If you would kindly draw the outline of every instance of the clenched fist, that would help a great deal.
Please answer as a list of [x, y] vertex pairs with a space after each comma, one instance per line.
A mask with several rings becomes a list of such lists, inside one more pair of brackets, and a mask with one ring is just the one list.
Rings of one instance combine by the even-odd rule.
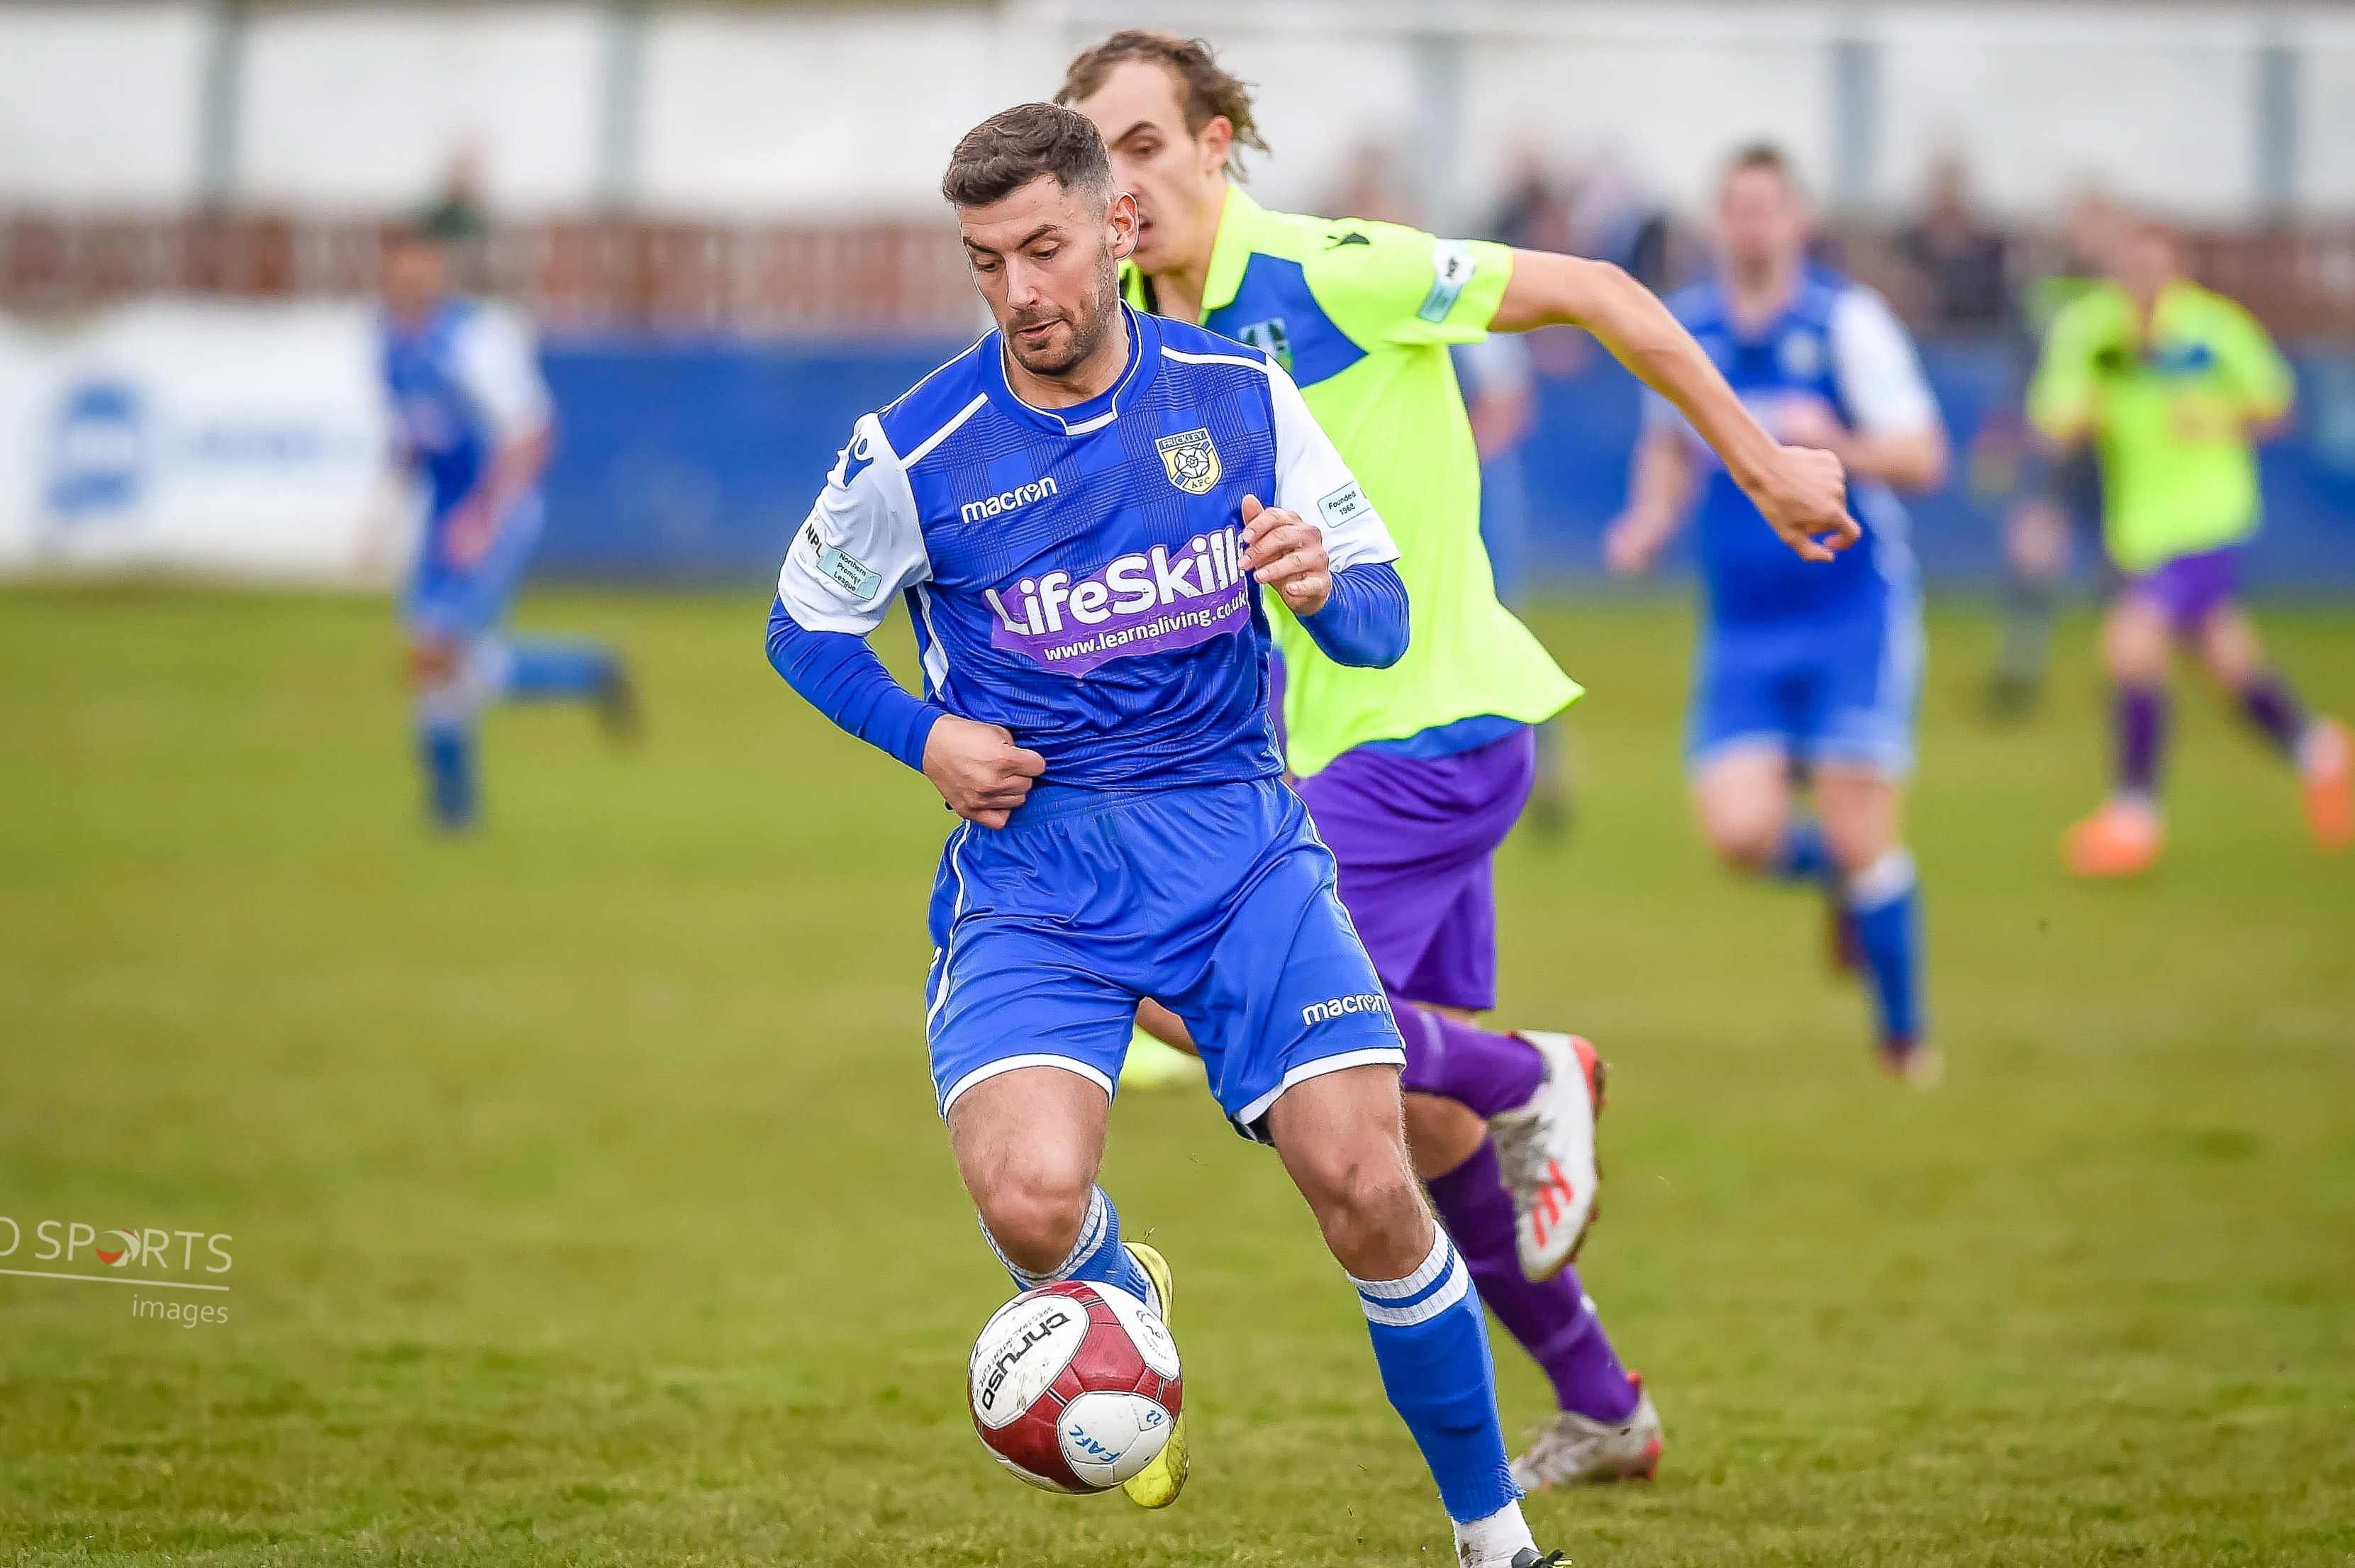
[[1044, 773], [1043, 757], [1015, 744], [1008, 730], [946, 714], [935, 721], [925, 742], [922, 769], [957, 816], [993, 829], [1005, 827], [1012, 811], [1021, 805], [1033, 781]]
[[1755, 471], [1735, 476], [1771, 528], [1793, 551], [1808, 560], [1828, 561], [1861, 537], [1861, 528], [1845, 509], [1846, 479], [1842, 462], [1831, 453], [1796, 445], [1777, 445]]
[[1259, 582], [1273, 588], [1295, 615], [1307, 617], [1322, 608], [1332, 592], [1330, 567], [1321, 530], [1289, 510], [1263, 507], [1256, 496], [1247, 495], [1241, 502], [1242, 539], [1247, 547], [1239, 565]]

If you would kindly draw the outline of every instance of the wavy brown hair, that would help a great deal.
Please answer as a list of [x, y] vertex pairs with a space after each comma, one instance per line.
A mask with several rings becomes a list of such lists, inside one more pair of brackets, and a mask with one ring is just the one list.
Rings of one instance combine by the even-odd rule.
[[[1096, 92], [1114, 66], [1133, 60], [1160, 65], [1178, 80], [1188, 132], [1196, 136], [1212, 118], [1224, 116], [1233, 128], [1233, 146], [1266, 153], [1269, 149], [1253, 119], [1251, 86], [1220, 66], [1208, 41], [1144, 29], [1124, 29], [1073, 57], [1055, 100], [1058, 104], [1071, 104]], [[1240, 157], [1231, 152], [1228, 168], [1238, 178], [1244, 177]]]

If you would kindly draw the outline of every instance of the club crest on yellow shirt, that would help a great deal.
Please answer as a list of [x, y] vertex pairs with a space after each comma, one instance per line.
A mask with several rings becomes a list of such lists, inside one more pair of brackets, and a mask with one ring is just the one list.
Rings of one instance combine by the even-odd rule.
[[1156, 442], [1169, 481], [1180, 490], [1198, 496], [1208, 494], [1219, 481], [1222, 471], [1220, 459], [1207, 428], [1166, 436]]

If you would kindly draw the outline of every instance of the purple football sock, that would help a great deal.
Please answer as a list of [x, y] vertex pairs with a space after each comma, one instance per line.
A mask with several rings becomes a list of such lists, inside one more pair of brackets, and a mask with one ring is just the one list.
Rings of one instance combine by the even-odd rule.
[[2168, 699], [2163, 688], [2126, 684], [2117, 689], [2115, 706], [2117, 786], [2119, 793], [2147, 797], [2155, 795], [2160, 754], [2164, 744]]
[[1587, 1306], [1576, 1271], [1568, 1268], [1546, 1284], [1532, 1283], [1521, 1272], [1516, 1249], [1512, 1200], [1502, 1182], [1493, 1141], [1486, 1141], [1463, 1165], [1426, 1183], [1439, 1214], [1471, 1273], [1481, 1299], [1550, 1377], [1561, 1408], [1611, 1424], [1625, 1421], [1638, 1397], [1594, 1313]]
[[2277, 672], [2267, 670], [2259, 673], [2240, 693], [2245, 715], [2277, 745], [2284, 753], [2295, 759], [2309, 721], [2307, 711]]
[[1404, 1043], [1407, 1061], [1401, 1088], [1456, 1100], [1485, 1120], [1528, 1104], [1545, 1079], [1546, 1061], [1534, 1047], [1516, 1037], [1477, 1028], [1417, 1006], [1392, 991], [1387, 996]]

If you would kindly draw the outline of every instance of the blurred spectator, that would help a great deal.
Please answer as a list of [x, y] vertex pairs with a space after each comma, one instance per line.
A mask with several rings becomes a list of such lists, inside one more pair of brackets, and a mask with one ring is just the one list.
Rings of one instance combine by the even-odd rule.
[[430, 239], [448, 249], [456, 285], [465, 293], [487, 293], [489, 221], [482, 196], [482, 157], [478, 148], [467, 144], [456, 149], [448, 161], [441, 190], [419, 215], [418, 226]]
[[1661, 201], [1646, 189], [1615, 150], [1605, 149], [1594, 161], [1570, 208], [1571, 249], [1583, 256], [1614, 262], [1657, 293], [1667, 287], [1668, 219]]
[[1524, 143], [1515, 147], [1508, 156], [1508, 171], [1500, 207], [1487, 227], [1487, 238], [1518, 248], [1561, 252], [1575, 251], [1569, 212], [1550, 178], [1541, 149]]
[[[2017, 494], [2004, 521], [2005, 577], [2000, 595], [2001, 637], [1987, 689], [1988, 709], [1998, 718], [2019, 717], [2033, 709], [2041, 698], [2049, 667], [2052, 622], [2067, 582], [2077, 540], [2097, 541], [2102, 495], [2097, 461], [2091, 443], [2057, 452], [2022, 428], [2016, 418], [1995, 429], [1995, 438], [2009, 436], [2014, 448]], [[2021, 293], [2020, 399], [2044, 330], [2063, 307], [2100, 284], [2115, 249], [2122, 217], [2098, 190], [2086, 190], [2073, 200], [2063, 222], [2056, 267], [2029, 282]]]
[[1982, 222], [1971, 208], [1966, 174], [1959, 159], [1942, 159], [1933, 170], [1927, 208], [1921, 219], [1900, 232], [1898, 252], [1915, 272], [1922, 293], [1919, 303], [1923, 325], [1934, 330], [1999, 330], [2010, 323], [2007, 243], [2001, 233]]

